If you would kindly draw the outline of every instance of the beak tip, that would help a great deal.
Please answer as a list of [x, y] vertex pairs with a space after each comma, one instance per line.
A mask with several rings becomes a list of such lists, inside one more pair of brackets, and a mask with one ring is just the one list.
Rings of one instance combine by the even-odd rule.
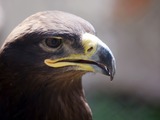
[[113, 74], [111, 70], [109, 74], [110, 78], [110, 80], [111, 82], [114, 78], [114, 72]]
[[109, 70], [110, 78], [111, 82], [114, 78], [115, 73], [116, 69], [115, 59], [112, 59], [111, 68]]
[[110, 81], [112, 81], [114, 77], [114, 75], [110, 75]]
[[114, 73], [113, 76], [111, 73], [110, 77], [110, 81], [113, 81], [114, 77]]

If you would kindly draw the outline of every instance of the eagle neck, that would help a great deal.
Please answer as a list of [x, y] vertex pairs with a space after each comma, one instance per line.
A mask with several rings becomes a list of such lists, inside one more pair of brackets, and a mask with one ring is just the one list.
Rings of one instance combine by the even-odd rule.
[[[81, 77], [77, 79], [73, 79], [73, 78], [69, 80], [67, 79], [64, 80], [68, 82], [66, 83], [63, 81], [60, 88], [59, 86], [58, 88], [59, 84], [57, 84], [58, 89], [57, 90], [55, 86], [55, 89], [51, 88], [55, 91], [53, 91], [54, 94], [52, 99], [50, 99], [50, 105], [54, 105], [53, 106], [53, 111], [51, 107], [51, 109], [50, 114], [54, 114], [55, 115], [55, 119], [62, 120], [92, 120], [91, 110], [90, 109], [87, 103], [84, 95], [84, 91], [82, 87], [82, 82]], [[56, 111], [56, 115], [55, 113]]]
[[[8, 70], [3, 69], [5, 70], [0, 72], [2, 74], [6, 73], [5, 77], [1, 77], [1, 81], [3, 87], [0, 91], [2, 93], [4, 93], [0, 95], [1, 98], [0, 101], [3, 105], [2, 107], [3, 109], [3, 106], [8, 106], [2, 110], [2, 118], [10, 119], [15, 118], [12, 120], [68, 120], [92, 120], [91, 110], [90, 109], [87, 103], [84, 95], [84, 91], [82, 86], [82, 82], [81, 78], [82, 74], [76, 73], [71, 73], [75, 75], [72, 75], [68, 73], [61, 75], [55, 75], [60, 77], [47, 76], [47, 74], [43, 75], [44, 74], [39, 74], [35, 77], [31, 75], [25, 71], [19, 71], [19, 75], [16, 71], [10, 71], [13, 69], [6, 69]], [[42, 79], [44, 75], [47, 78], [55, 78], [53, 79]], [[9, 72], [4, 72], [7, 71]]]

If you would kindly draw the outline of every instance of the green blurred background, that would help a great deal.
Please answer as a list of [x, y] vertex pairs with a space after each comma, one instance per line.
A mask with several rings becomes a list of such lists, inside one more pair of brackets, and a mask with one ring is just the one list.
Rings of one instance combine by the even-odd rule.
[[98, 37], [108, 45], [112, 50], [117, 62], [117, 72], [114, 80], [111, 82], [108, 77], [98, 74], [88, 74], [83, 77], [83, 84], [88, 102], [92, 110], [93, 114], [93, 120], [160, 120], [160, 48], [160, 0], [88, 0], [21, 0], [0, 0], [0, 46], [15, 26], [27, 17], [34, 13], [39, 11], [50, 10], [59, 10], [69, 12], [77, 15], [89, 21], [95, 28], [97, 32]]

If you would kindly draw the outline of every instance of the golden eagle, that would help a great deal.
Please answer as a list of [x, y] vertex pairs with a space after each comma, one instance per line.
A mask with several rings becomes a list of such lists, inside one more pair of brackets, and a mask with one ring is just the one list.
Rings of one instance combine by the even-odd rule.
[[115, 59], [109, 48], [99, 38], [95, 36], [95, 31], [92, 25], [85, 20], [77, 16], [67, 13], [59, 11], [43, 11], [35, 14], [27, 18], [14, 29], [5, 41], [0, 50], [0, 120], [92, 120], [91, 111], [84, 96], [81, 79], [84, 74], [88, 72], [98, 72], [109, 76], [113, 79], [115, 72]]

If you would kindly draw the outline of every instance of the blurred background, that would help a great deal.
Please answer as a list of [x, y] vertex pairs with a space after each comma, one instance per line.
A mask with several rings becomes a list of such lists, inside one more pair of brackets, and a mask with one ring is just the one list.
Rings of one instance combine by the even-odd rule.
[[15, 26], [16, 26], [23, 20], [30, 15], [39, 11], [50, 10], [59, 10], [69, 12], [77, 15], [89, 21], [95, 28], [97, 32], [98, 37], [108, 45], [113, 52], [117, 62], [117, 72], [114, 80], [110, 81], [108, 77], [98, 74], [88, 74], [83, 77], [83, 85], [85, 89], [86, 96], [93, 113], [93, 120], [160, 120], [160, 50], [160, 0], [88, 0], [29, 0], [25, 1], [19, 0], [0, 0], [0, 46], [5, 39]]

